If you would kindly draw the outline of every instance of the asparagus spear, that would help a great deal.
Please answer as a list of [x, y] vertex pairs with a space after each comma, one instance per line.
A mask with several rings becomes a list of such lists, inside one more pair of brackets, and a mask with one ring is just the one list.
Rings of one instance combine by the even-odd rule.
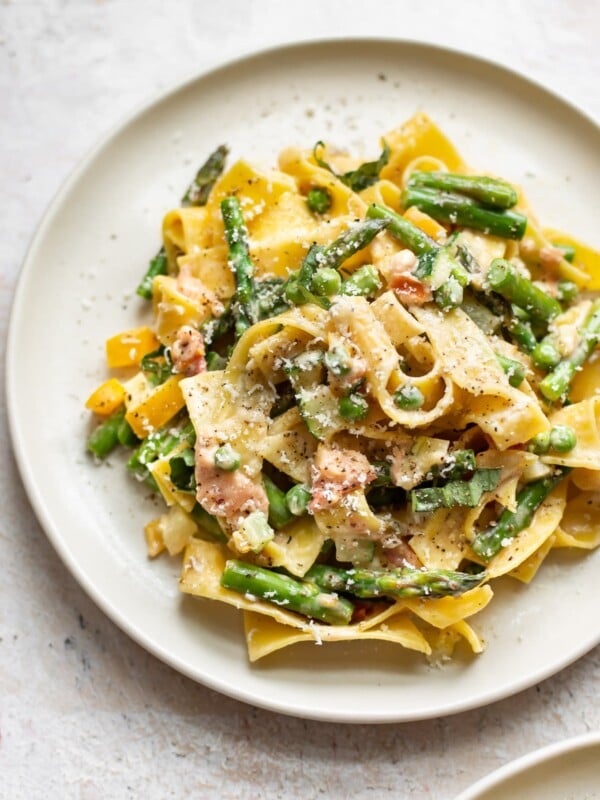
[[368, 245], [378, 233], [389, 225], [388, 219], [373, 219], [369, 218], [352, 225], [345, 231], [332, 243], [324, 247], [314, 255], [319, 267], [328, 267], [337, 269], [351, 256]]
[[485, 572], [471, 574], [446, 570], [424, 570], [408, 567], [386, 571], [374, 569], [347, 569], [322, 565], [313, 565], [304, 578], [312, 581], [321, 589], [331, 592], [346, 592], [360, 598], [374, 598], [384, 596], [399, 598], [457, 596], [479, 585], [485, 577]]
[[201, 327], [201, 331], [205, 345], [211, 345], [221, 337], [227, 334], [235, 326], [235, 321], [231, 302], [225, 309], [221, 316], [212, 318], [205, 322]]
[[403, 199], [405, 207], [415, 206], [437, 220], [472, 228], [507, 239], [521, 239], [525, 232], [527, 224], [527, 218], [519, 213], [511, 211], [499, 211], [487, 208], [479, 204], [470, 198], [465, 196], [409, 185], [404, 192]]
[[509, 262], [504, 259], [493, 259], [487, 274], [487, 280], [491, 289], [509, 301], [527, 312], [533, 321], [547, 323], [560, 314], [562, 310], [560, 303], [554, 298], [547, 294], [525, 277]]
[[529, 323], [513, 317], [508, 322], [506, 326], [509, 334], [510, 334], [519, 348], [524, 352], [529, 354], [537, 347], [537, 340]]
[[276, 529], [282, 528], [291, 521], [294, 517], [287, 505], [286, 498], [286, 493], [281, 490], [268, 476], [263, 475], [263, 482], [269, 503], [268, 521], [271, 526]]
[[516, 205], [518, 198], [516, 190], [507, 182], [485, 176], [477, 176], [438, 172], [415, 171], [410, 175], [409, 186], [423, 187], [466, 195], [489, 207], [504, 209], [508, 209]]
[[220, 584], [225, 588], [271, 602], [288, 610], [334, 625], [346, 625], [350, 622], [354, 608], [352, 603], [332, 592], [326, 592], [313, 583], [299, 580], [283, 574], [237, 560], [227, 560]]
[[336, 270], [351, 256], [368, 245], [377, 234], [389, 224], [388, 219], [367, 219], [351, 226], [332, 243], [326, 246], [313, 245], [308, 252], [299, 270], [291, 275], [285, 289], [285, 295], [288, 300], [296, 305], [312, 302], [327, 308], [331, 305], [328, 298], [317, 294], [323, 270]]
[[150, 261], [149, 266], [146, 272], [136, 290], [136, 293], [144, 299], [151, 300], [153, 295], [153, 280], [158, 275], [163, 275], [167, 274], [168, 268], [167, 254], [163, 246], [154, 258]]
[[372, 204], [367, 211], [368, 218], [389, 220], [388, 230], [403, 244], [419, 256], [419, 261], [414, 273], [415, 277], [433, 286], [435, 302], [444, 310], [456, 307], [463, 302], [463, 289], [469, 282], [469, 273], [451, 254], [447, 248], [439, 245], [416, 226], [401, 216], [386, 207]]
[[540, 384], [540, 390], [545, 398], [551, 401], [556, 401], [568, 391], [571, 382], [577, 372], [590, 357], [600, 342], [600, 299], [597, 299], [593, 304], [581, 330], [579, 342], [572, 353], [561, 361], [552, 372], [548, 374]]
[[[569, 304], [575, 300], [579, 293], [579, 287], [573, 281], [567, 280], [559, 280], [557, 286], [557, 295], [561, 303]], [[565, 260], [568, 260], [565, 255]]]
[[199, 169], [194, 179], [181, 200], [185, 205], [200, 206], [205, 205], [212, 189], [216, 181], [223, 171], [225, 164], [225, 160], [228, 154], [228, 149], [225, 145], [221, 145], [212, 153], [211, 153], [206, 161]]
[[117, 436], [119, 443], [127, 447], [132, 448], [136, 447], [140, 444], [140, 440], [136, 435], [131, 427], [125, 418], [123, 418], [117, 430]]
[[229, 265], [235, 275], [236, 291], [236, 297], [233, 307], [236, 337], [240, 337], [256, 320], [253, 307], [254, 297], [254, 266], [250, 258], [248, 243], [248, 233], [243, 217], [240, 203], [237, 197], [230, 196], [223, 199], [221, 203], [221, 210], [225, 229], [225, 233], [229, 247]]
[[174, 432], [172, 426], [168, 425], [150, 434], [133, 453], [127, 463], [127, 469], [144, 480], [148, 474], [148, 465], [173, 450], [176, 445], [183, 441], [187, 442], [192, 446], [195, 442], [195, 431], [192, 423], [189, 422], [178, 431]]
[[418, 255], [423, 255], [427, 253], [438, 251], [439, 245], [418, 227], [405, 218], [386, 207], [376, 204], [371, 204], [368, 209], [366, 215], [368, 219], [377, 219], [388, 220], [388, 231], [404, 245]]
[[227, 539], [221, 528], [220, 524], [216, 518], [208, 513], [199, 503], [196, 503], [192, 510], [191, 515], [195, 522], [215, 540], [225, 542]]
[[388, 162], [390, 153], [390, 149], [384, 139], [384, 146], [381, 155], [377, 161], [363, 163], [356, 170], [352, 170], [343, 174], [337, 174], [330, 165], [319, 156], [319, 147], [322, 151], [325, 145], [322, 141], [317, 142], [313, 150], [313, 155], [317, 164], [321, 167], [326, 169], [354, 191], [359, 192], [376, 182], [379, 178], [379, 174], [383, 168]]
[[340, 293], [344, 295], [361, 296], [367, 297], [375, 293], [381, 286], [381, 282], [376, 268], [372, 265], [364, 265], [358, 269], [348, 278], [343, 283], [341, 287]]
[[[216, 180], [222, 172], [228, 151], [226, 146], [220, 145], [209, 157], [196, 174], [195, 178], [182, 199], [182, 204], [198, 206], [205, 205]], [[136, 290], [137, 294], [147, 300], [152, 299], [153, 278], [159, 275], [163, 275], [168, 273], [168, 260], [163, 246], [150, 262], [148, 269]]]
[[87, 449], [91, 452], [98, 458], [103, 459], [119, 444], [119, 430], [125, 415], [125, 407], [123, 406], [95, 428], [88, 438], [86, 443]]
[[524, 486], [518, 494], [516, 500], [517, 504], [516, 511], [504, 510], [497, 521], [484, 530], [477, 534], [471, 543], [472, 550], [485, 561], [489, 561], [517, 536], [519, 532], [529, 527], [536, 511], [542, 503], [571, 469], [561, 467], [551, 476], [535, 481]]
[[545, 336], [536, 346], [531, 353], [531, 358], [534, 364], [539, 368], [546, 371], [550, 370], [557, 366], [561, 359], [560, 353], [551, 336]]

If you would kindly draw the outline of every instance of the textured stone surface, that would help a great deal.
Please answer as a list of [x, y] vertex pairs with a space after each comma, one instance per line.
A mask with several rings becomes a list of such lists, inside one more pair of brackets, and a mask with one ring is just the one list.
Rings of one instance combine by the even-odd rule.
[[[384, 727], [331, 725], [286, 718], [226, 699], [176, 674], [133, 643], [94, 606], [59, 561], [33, 515], [12, 460], [3, 407], [0, 442], [6, 460], [0, 473], [2, 601], [0, 618], [0, 796], [8, 798], [166, 798], [170, 797], [243, 798], [381, 797], [450, 799], [471, 782], [526, 751], [600, 727], [597, 691], [600, 674], [599, 649], [538, 687], [484, 709], [440, 720]], [[85, 152], [136, 105], [214, 62], [276, 42], [326, 36], [385, 35], [429, 40], [472, 50], [523, 70], [600, 117], [600, 96], [598, 92], [600, 5], [581, 0], [478, 2], [410, 4], [393, 0], [348, 3], [336, 0], [290, 4], [267, 0], [200, 2], [56, 0], [0, 2], [0, 72], [3, 235], [0, 239], [0, 321], [3, 339], [19, 267], [35, 227], [56, 189]]]

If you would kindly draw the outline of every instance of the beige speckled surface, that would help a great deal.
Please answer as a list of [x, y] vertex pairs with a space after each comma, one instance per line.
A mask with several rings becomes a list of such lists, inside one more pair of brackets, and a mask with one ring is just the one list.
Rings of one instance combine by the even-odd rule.
[[[130, 641], [93, 605], [62, 566], [33, 516], [10, 455], [4, 413], [0, 430], [5, 466], [0, 475], [0, 560], [3, 580], [0, 618], [0, 798], [164, 798], [181, 796], [214, 798], [413, 797], [449, 800], [473, 781], [524, 752], [600, 726], [600, 708], [597, 701], [600, 660], [598, 649], [539, 687], [487, 708], [438, 721], [388, 726], [336, 726], [292, 719], [260, 711], [220, 696], [177, 675]], [[433, 0], [416, 12], [408, 2], [306, 2], [295, 10], [273, 1], [174, 2], [19, 0], [0, 4], [0, 77], [4, 236], [0, 241], [1, 324], [4, 331], [21, 260], [42, 212], [65, 176], [97, 139], [142, 101], [218, 60], [280, 41], [331, 35], [396, 35], [462, 46], [516, 67], [561, 92], [600, 118], [600, 97], [596, 83], [600, 59], [595, 42], [600, 31], [600, 7], [595, 3], [533, 0], [524, 12], [517, 1], [453, 3], [452, 19], [443, 13], [449, 4]]]

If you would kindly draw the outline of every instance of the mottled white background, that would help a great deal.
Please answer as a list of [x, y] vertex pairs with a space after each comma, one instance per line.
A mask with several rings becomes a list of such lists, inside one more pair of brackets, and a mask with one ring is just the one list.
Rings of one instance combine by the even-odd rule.
[[[430, 798], [449, 800], [476, 779], [529, 750], [600, 727], [599, 685], [600, 653], [597, 649], [542, 685], [484, 709], [436, 721], [386, 726], [345, 726], [301, 721], [254, 709], [218, 695], [183, 678], [132, 643], [85, 596], [57, 558], [32, 513], [11, 457], [2, 393], [0, 495], [0, 797], [36, 799], [157, 798]], [[490, 0], [442, 2], [307, 0], [295, 4], [273, 0], [166, 1], [162, 0], [5, 0], [0, 3], [0, 127], [1, 191], [0, 282], [2, 341], [22, 258], [35, 228], [56, 189], [89, 148], [135, 106], [211, 64], [273, 43], [324, 36], [385, 35], [439, 42], [481, 54], [517, 68], [569, 97], [600, 119], [600, 3], [583, 0]]]

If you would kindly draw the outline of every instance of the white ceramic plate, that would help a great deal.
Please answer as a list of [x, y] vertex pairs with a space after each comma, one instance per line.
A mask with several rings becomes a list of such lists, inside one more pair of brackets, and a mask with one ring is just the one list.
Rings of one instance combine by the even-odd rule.
[[543, 748], [513, 761], [480, 781], [459, 796], [456, 800], [534, 800], [600, 800], [600, 731]]
[[177, 203], [196, 166], [216, 144], [226, 141], [236, 156], [273, 163], [279, 150], [292, 142], [310, 146], [320, 138], [370, 155], [379, 151], [379, 136], [422, 108], [444, 128], [470, 162], [522, 183], [546, 224], [563, 227], [592, 242], [598, 237], [595, 210], [600, 207], [600, 134], [596, 125], [568, 103], [516, 74], [472, 57], [426, 45], [388, 41], [341, 41], [290, 46], [249, 57], [204, 75], [151, 103], [116, 131], [85, 160], [54, 201], [29, 251], [15, 301], [7, 351], [8, 404], [15, 452], [29, 496], [52, 543], [82, 586], [110, 617], [144, 647], [180, 671], [224, 693], [264, 707], [305, 717], [345, 721], [399, 721], [444, 715], [485, 704], [521, 690], [559, 670], [599, 642], [600, 554], [553, 556], [530, 588], [506, 580], [494, 602], [475, 622], [489, 643], [485, 654], [433, 669], [419, 656], [382, 644], [298, 645], [251, 667], [247, 662], [240, 615], [227, 606], [178, 596], [178, 560], [147, 561], [142, 528], [158, 511], [146, 492], [126, 475], [117, 457], [97, 467], [83, 453], [90, 422], [82, 404], [92, 388], [106, 376], [102, 346], [107, 336], [141, 322], [149, 311], [132, 292], [158, 244], [163, 213]]

